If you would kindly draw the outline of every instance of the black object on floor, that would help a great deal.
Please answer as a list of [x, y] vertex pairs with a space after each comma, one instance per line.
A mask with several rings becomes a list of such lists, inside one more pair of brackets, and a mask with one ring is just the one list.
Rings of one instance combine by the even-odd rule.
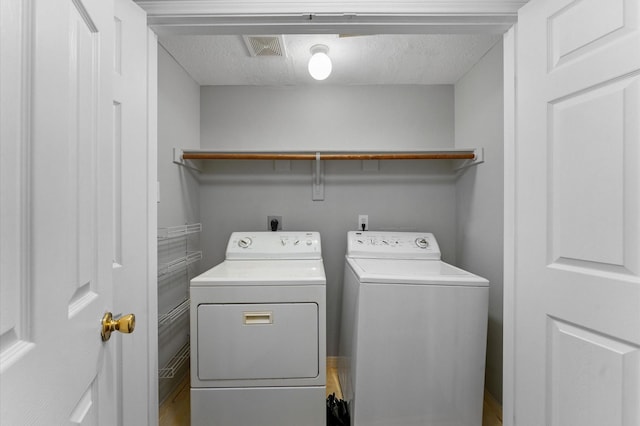
[[327, 408], [326, 406], [327, 414], [327, 426], [350, 426], [350, 416], [348, 410], [346, 401], [339, 399], [335, 398], [335, 392], [327, 397]]

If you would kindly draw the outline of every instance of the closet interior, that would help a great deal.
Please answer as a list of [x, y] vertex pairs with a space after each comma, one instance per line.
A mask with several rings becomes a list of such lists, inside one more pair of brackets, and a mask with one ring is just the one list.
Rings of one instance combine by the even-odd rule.
[[[420, 75], [422, 71], [399, 61], [395, 65], [398, 82], [376, 83], [365, 70], [362, 79], [348, 84], [309, 81], [305, 84], [220, 82], [214, 85], [200, 77], [185, 46], [194, 36], [160, 36], [158, 51], [158, 273], [160, 397], [161, 403], [187, 374], [189, 362], [182, 355], [189, 340], [188, 280], [223, 261], [228, 236], [235, 231], [268, 231], [268, 216], [281, 216], [283, 230], [320, 232], [327, 279], [327, 357], [337, 357], [346, 233], [356, 229], [359, 214], [368, 214], [370, 230], [431, 231], [439, 239], [443, 260], [490, 279], [490, 293], [485, 387], [500, 402], [502, 393], [503, 93], [503, 56], [501, 36], [447, 35], [472, 44], [473, 60], [451, 75], [436, 78], [428, 84], [407, 81], [404, 75]], [[430, 58], [420, 66], [441, 68], [446, 58], [435, 56], [429, 51], [417, 52], [410, 36], [400, 48]], [[414, 155], [463, 154], [465, 158], [423, 159]], [[340, 44], [356, 42], [335, 36], [332, 52], [338, 53]], [[274, 58], [252, 58], [261, 68]], [[220, 67], [233, 66], [234, 52], [226, 52], [229, 63]], [[341, 70], [337, 55], [333, 67], [337, 77]], [[348, 158], [326, 157], [326, 154], [353, 155]], [[396, 155], [400, 158], [376, 157], [372, 154]], [[209, 159], [189, 158], [205, 154], [216, 158]], [[242, 48], [242, 36], [234, 36]]]

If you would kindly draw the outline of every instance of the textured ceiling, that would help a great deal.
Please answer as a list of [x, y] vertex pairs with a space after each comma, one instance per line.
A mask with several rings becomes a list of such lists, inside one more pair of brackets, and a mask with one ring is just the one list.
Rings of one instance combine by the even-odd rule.
[[[200, 85], [307, 85], [311, 84], [352, 85], [427, 84], [453, 84], [461, 77], [502, 37], [498, 35], [373, 35], [346, 37], [335, 35], [283, 35], [287, 57], [251, 56], [241, 36], [208, 36], [178, 35], [162, 37], [160, 43]], [[313, 44], [326, 44], [333, 63], [333, 72], [326, 81], [317, 82], [310, 77], [307, 70], [310, 48]]]

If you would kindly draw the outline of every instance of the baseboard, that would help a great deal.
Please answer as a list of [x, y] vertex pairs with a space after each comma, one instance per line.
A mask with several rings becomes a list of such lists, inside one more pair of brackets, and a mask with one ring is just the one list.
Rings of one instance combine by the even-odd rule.
[[338, 368], [338, 357], [334, 356], [329, 356], [327, 357], [326, 358], [326, 364], [327, 368], [331, 368], [336, 369]]
[[501, 404], [497, 401], [489, 391], [489, 390], [485, 388], [484, 398], [484, 402], [488, 410], [490, 410], [502, 423], [502, 408]]

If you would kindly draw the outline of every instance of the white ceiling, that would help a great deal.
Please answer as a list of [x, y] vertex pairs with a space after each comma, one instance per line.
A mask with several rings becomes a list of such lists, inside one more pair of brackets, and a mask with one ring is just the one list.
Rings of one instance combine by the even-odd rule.
[[[350, 37], [340, 37], [336, 35], [294, 35], [286, 34], [284, 38], [286, 57], [261, 56], [251, 57], [241, 35], [181, 35], [161, 36], [160, 43], [200, 85], [309, 85], [313, 84], [348, 85], [425, 84], [453, 84], [469, 70], [503, 36], [486, 34], [370, 35]], [[333, 63], [333, 71], [327, 80], [320, 82], [313, 80], [307, 72], [307, 63], [310, 56], [310, 47], [316, 44], [326, 44]]]

